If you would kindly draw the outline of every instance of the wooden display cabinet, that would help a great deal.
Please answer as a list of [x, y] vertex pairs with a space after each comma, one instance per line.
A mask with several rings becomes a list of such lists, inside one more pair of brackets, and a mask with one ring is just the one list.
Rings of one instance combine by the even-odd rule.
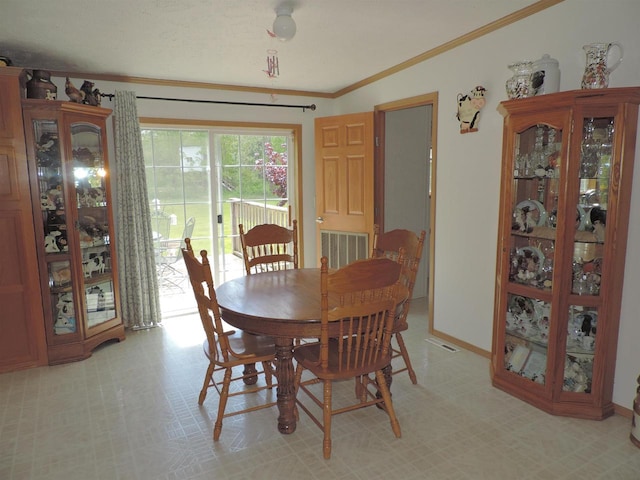
[[106, 120], [112, 110], [67, 102], [25, 99], [22, 105], [32, 196], [33, 212], [44, 312], [49, 365], [88, 358], [95, 347], [109, 340], [125, 340], [124, 329], [120, 309], [112, 211], [106, 136]]
[[503, 154], [491, 373], [493, 385], [552, 414], [601, 420], [613, 413], [612, 396], [631, 194], [631, 187], [640, 98], [640, 87], [611, 89], [570, 91], [502, 102], [498, 108], [504, 117]]
[[23, 82], [27, 79], [21, 68], [1, 67], [0, 72], [0, 243], [0, 302], [2, 310], [0, 314], [0, 373], [47, 364], [47, 353], [44, 329], [43, 310], [40, 302], [41, 294], [37, 261], [32, 249], [35, 243], [31, 197], [27, 166], [22, 117], [21, 98], [24, 94]]

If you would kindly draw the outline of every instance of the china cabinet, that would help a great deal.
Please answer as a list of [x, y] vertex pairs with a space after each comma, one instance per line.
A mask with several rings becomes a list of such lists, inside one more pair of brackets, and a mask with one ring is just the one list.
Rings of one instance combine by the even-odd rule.
[[36, 237], [35, 247], [39, 265], [42, 300], [45, 316], [45, 329], [49, 365], [87, 358], [94, 348], [107, 340], [124, 340], [124, 327], [120, 316], [118, 283], [116, 267], [106, 135], [106, 120], [112, 111], [103, 108], [59, 101], [23, 99], [22, 106]]
[[640, 98], [640, 87], [626, 88], [572, 91], [501, 102], [499, 110], [504, 117], [503, 154], [491, 373], [493, 385], [552, 414], [600, 420], [613, 413], [612, 395], [630, 205], [632, 175]]
[[35, 235], [32, 217], [32, 210], [22, 118], [21, 99], [25, 91], [21, 85], [25, 79], [22, 69], [3, 66], [0, 70], [0, 233], [0, 328], [0, 373], [47, 364], [47, 354], [44, 330], [44, 315], [40, 301], [41, 293], [37, 262], [31, 246], [35, 244]]

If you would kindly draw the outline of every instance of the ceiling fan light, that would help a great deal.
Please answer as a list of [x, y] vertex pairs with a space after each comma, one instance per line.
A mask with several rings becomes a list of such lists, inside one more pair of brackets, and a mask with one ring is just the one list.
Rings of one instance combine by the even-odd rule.
[[287, 41], [294, 37], [296, 30], [296, 24], [291, 16], [292, 10], [289, 8], [282, 7], [276, 10], [277, 15], [273, 25], [273, 31], [278, 38], [283, 41]]

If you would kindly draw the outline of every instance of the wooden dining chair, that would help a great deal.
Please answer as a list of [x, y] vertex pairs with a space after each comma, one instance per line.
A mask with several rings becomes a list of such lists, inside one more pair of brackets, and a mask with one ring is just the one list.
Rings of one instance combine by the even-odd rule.
[[[228, 398], [273, 389], [272, 372], [276, 345], [271, 337], [258, 336], [226, 328], [220, 314], [206, 250], [200, 252], [203, 261], [198, 261], [193, 252], [190, 238], [185, 238], [186, 247], [182, 251], [188, 274], [197, 302], [199, 314], [206, 336], [203, 346], [205, 354], [209, 360], [203, 386], [199, 396], [199, 405], [203, 404], [209, 388], [214, 387], [219, 394], [218, 410], [212, 438], [217, 441], [221, 434], [223, 418], [270, 407], [276, 404], [276, 399], [229, 413], [225, 413]], [[251, 386], [243, 385], [230, 392], [230, 387], [233, 382], [241, 382], [253, 383], [259, 374], [264, 374], [265, 384]], [[263, 370], [234, 375], [234, 368], [261, 363]], [[223, 372], [222, 379], [216, 378], [221, 376], [217, 372]]]
[[[323, 450], [324, 458], [331, 458], [331, 428], [332, 416], [372, 405], [378, 405], [388, 414], [393, 432], [398, 439], [401, 435], [400, 425], [394, 411], [390, 393], [382, 370], [391, 360], [390, 344], [393, 322], [393, 313], [396, 308], [402, 265], [395, 261], [385, 258], [359, 260], [329, 274], [327, 257], [321, 257], [321, 336], [319, 342], [301, 345], [294, 349], [294, 358], [297, 362], [295, 377], [296, 403], [324, 433]], [[355, 378], [359, 386], [358, 402], [342, 405], [346, 400], [342, 396], [339, 405], [333, 405], [332, 394], [332, 382]], [[313, 403], [307, 406], [297, 394], [301, 391], [308, 395]], [[311, 378], [302, 380], [303, 371], [308, 371], [312, 374]], [[371, 431], [367, 427], [360, 432], [364, 436], [371, 436]], [[324, 384], [322, 389], [312, 386], [319, 383]], [[313, 404], [322, 409], [322, 417]]]
[[297, 220], [293, 220], [291, 229], [275, 224], [264, 224], [256, 225], [245, 233], [243, 224], [239, 224], [239, 230], [245, 267], [247, 275], [262, 272], [298, 268], [298, 241]]
[[411, 363], [408, 351], [401, 333], [408, 329], [407, 317], [409, 312], [413, 291], [426, 236], [426, 232], [422, 230], [419, 235], [405, 229], [397, 229], [381, 234], [379, 226], [375, 224], [374, 230], [372, 258], [385, 257], [397, 260], [401, 248], [404, 249], [404, 268], [402, 276], [403, 283], [407, 290], [407, 298], [400, 302], [395, 317], [393, 329], [393, 335], [398, 346], [391, 344], [392, 358], [402, 357], [405, 366], [392, 372], [393, 375], [407, 371], [413, 384], [417, 384], [417, 378]]

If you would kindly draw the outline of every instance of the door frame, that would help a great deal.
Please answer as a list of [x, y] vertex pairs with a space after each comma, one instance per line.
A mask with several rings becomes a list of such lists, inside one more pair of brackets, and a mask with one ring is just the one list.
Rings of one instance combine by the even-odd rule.
[[384, 232], [385, 168], [385, 116], [387, 112], [428, 105], [432, 106], [431, 139], [432, 158], [431, 167], [431, 172], [429, 180], [431, 194], [429, 204], [429, 222], [428, 237], [429, 241], [428, 258], [428, 333], [433, 334], [434, 317], [434, 292], [435, 252], [436, 202], [437, 142], [438, 92], [434, 92], [426, 94], [402, 99], [374, 106], [374, 127], [376, 142], [374, 156], [374, 220]]

